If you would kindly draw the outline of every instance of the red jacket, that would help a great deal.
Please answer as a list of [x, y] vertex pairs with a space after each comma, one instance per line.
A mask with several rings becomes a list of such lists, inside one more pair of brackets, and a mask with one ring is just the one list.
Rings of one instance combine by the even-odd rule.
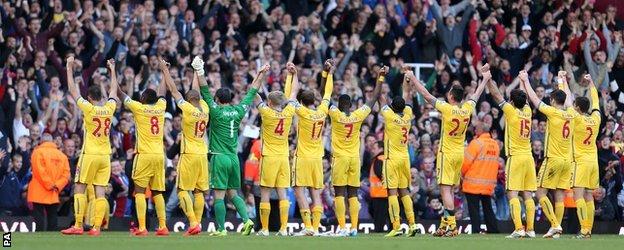
[[67, 156], [59, 150], [54, 142], [44, 142], [33, 150], [31, 157], [32, 175], [32, 179], [29, 184], [27, 198], [28, 202], [44, 204], [52, 204], [59, 203], [59, 192], [66, 186], [69, 181], [70, 175], [69, 164]]

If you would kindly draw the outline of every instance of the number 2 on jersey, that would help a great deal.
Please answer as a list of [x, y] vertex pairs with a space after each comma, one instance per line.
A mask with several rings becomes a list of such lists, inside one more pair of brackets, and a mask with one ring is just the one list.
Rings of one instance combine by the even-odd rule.
[[584, 139], [583, 144], [586, 145], [590, 145], [591, 143], [591, 138], [593, 134], [593, 129], [590, 127], [586, 127], [586, 131], [588, 131], [588, 136]]
[[278, 123], [275, 129], [274, 128], [274, 133], [278, 134], [278, 135], [282, 136], [284, 132], [284, 119], [280, 119], [278, 122]]

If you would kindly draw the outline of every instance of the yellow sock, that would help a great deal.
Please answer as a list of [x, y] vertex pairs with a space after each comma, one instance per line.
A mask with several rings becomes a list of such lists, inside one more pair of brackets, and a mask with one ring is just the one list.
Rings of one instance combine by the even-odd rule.
[[94, 200], [93, 204], [94, 210], [94, 215], [92, 218], [93, 229], [94, 228], [98, 230], [99, 230], [102, 224], [103, 220], [104, 217], [107, 212], [108, 203], [106, 199], [104, 198], [98, 198]]
[[397, 196], [393, 195], [392, 195], [388, 197], [389, 210], [390, 220], [391, 221], [393, 230], [398, 230], [400, 227], [400, 208]]
[[518, 198], [513, 198], [509, 201], [510, 215], [515, 226], [515, 230], [519, 230], [523, 228], [523, 226], [521, 218], [521, 209], [520, 202]]
[[146, 210], [147, 206], [145, 198], [145, 194], [139, 193], [135, 195], [135, 201], [137, 216], [138, 221], [139, 225], [139, 230], [144, 231], [142, 230], [146, 230]]
[[577, 211], [577, 216], [581, 226], [581, 233], [582, 233], [586, 234], [588, 230], [587, 225], [587, 210], [586, 203], [583, 197], [575, 201], [575, 203], [577, 208], [576, 213]]
[[203, 218], [203, 213], [205, 205], [205, 201], [204, 194], [201, 192], [197, 193], [194, 193], [194, 201], [193, 205], [194, 215], [197, 221], [197, 223], [201, 224], [202, 216]]
[[563, 202], [555, 202], [555, 206], [554, 211], [559, 225], [561, 225], [562, 221], [564, 215], [565, 207]]
[[447, 218], [447, 224], [449, 229], [455, 229], [457, 228], [456, 219], [455, 215], [449, 215]]
[[312, 229], [314, 229], [314, 231], [318, 231], [318, 230], [321, 225], [321, 217], [323, 217], [323, 207], [319, 206], [316, 206], [312, 207]]
[[526, 215], [526, 230], [529, 231], [534, 231], [535, 211], [536, 213], [535, 204], [535, 203], [533, 199], [529, 199], [524, 201], [525, 205]]
[[75, 223], [74, 227], [77, 228], [83, 228], [83, 221], [86, 208], [86, 195], [84, 194], [75, 194], [74, 197], [74, 205], [75, 219]]
[[311, 215], [310, 209], [300, 209], [300, 214], [304, 224], [305, 228], [308, 229], [312, 228]]
[[358, 229], [359, 217], [360, 205], [359, 201], [357, 197], [352, 197], [348, 199], [349, 203], [350, 218], [351, 224], [351, 229]]
[[190, 225], [190, 227], [193, 227], [197, 225], [197, 219], [196, 219], [192, 201], [188, 191], [180, 191], [178, 192], [179, 204], [180, 208], [181, 208], [187, 217], [189, 221]]
[[280, 231], [286, 230], [287, 228], [288, 219], [289, 215], [288, 214], [290, 206], [290, 204], [288, 200], [281, 200], [279, 201], [280, 221]]
[[551, 227], [557, 227], [560, 225], [555, 214], [553, 209], [552, 204], [548, 198], [546, 197], [542, 197], [539, 201], [540, 204], [542, 208], [542, 210], [544, 214], [551, 224]]
[[345, 229], [346, 227], [346, 211], [345, 200], [343, 196], [336, 196], [334, 199], [335, 211], [336, 219], [337, 217], [338, 224], [341, 229]]
[[413, 209], [413, 203], [411, 197], [408, 195], [404, 195], [406, 196], [401, 197], [401, 199], [403, 206], [405, 210], [405, 214], [407, 219], [410, 226], [415, 224], [415, 217]]
[[158, 194], [153, 196], [154, 203], [156, 212], [158, 219], [159, 225], [159, 229], [166, 228], [166, 214], [164, 198], [162, 194]]
[[260, 211], [260, 218], [262, 230], [267, 231], [268, 231], [269, 227], [269, 217], [271, 209], [271, 206], [269, 202], [261, 202], [259, 207]]
[[95, 194], [95, 190], [93, 185], [87, 185], [85, 191], [86, 202], [85, 204], [86, 210], [84, 213], [84, 219], [83, 224], [92, 225], [93, 225], [93, 219], [95, 207], [95, 198], [96, 200]]
[[592, 232], [594, 220], [595, 212], [595, 205], [593, 200], [589, 201], [586, 201], [587, 213], [587, 221], [586, 223], [589, 234], [590, 233]]

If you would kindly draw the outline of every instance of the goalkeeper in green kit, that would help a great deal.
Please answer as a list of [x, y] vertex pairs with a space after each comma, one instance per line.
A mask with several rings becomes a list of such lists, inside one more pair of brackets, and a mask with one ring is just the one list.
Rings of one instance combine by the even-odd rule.
[[250, 89], [239, 105], [232, 105], [234, 94], [229, 88], [221, 88], [216, 91], [214, 100], [211, 94], [204, 75], [204, 61], [199, 57], [195, 57], [192, 63], [193, 68], [199, 76], [201, 97], [210, 106], [209, 143], [211, 188], [214, 189], [214, 207], [217, 226], [217, 231], [210, 235], [217, 236], [226, 236], [227, 232], [224, 227], [226, 211], [224, 200], [226, 194], [235, 207], [244, 224], [242, 235], [249, 235], [254, 225], [253, 221], [249, 219], [245, 202], [238, 194], [241, 185], [239, 160], [237, 154], [239, 127], [241, 121], [250, 108], [262, 80], [269, 69], [268, 65], [264, 66], [258, 73]]

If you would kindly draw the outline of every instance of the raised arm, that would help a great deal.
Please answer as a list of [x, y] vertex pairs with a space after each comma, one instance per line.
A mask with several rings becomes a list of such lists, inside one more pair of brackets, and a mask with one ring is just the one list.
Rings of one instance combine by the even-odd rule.
[[199, 89], [199, 78], [197, 73], [194, 73], [193, 76], [191, 84], [191, 89], [194, 90], [195, 90], [199, 91], [200, 87]]
[[490, 94], [496, 103], [499, 104], [506, 100], [504, 99], [503, 95], [500, 93], [499, 89], [496, 84], [493, 80], [491, 80], [487, 82], [487, 86], [489, 90]]
[[474, 101], [477, 102], [485, 88], [485, 85], [490, 81], [492, 77], [489, 64], [486, 63], [485, 65], [481, 67], [481, 71], [483, 78], [481, 82], [478, 86], [476, 90], [468, 98]]
[[[404, 79], [402, 83], [402, 97], [407, 103], [410, 98], [411, 88], [411, 83], [412, 79], [408, 77], [404, 77]], [[406, 75], [409, 74], [413, 75], [412, 69], [409, 67], [404, 67], [403, 70]], [[387, 74], [387, 68], [382, 77], [381, 74], [381, 70], [379, 78], [382, 78], [382, 83], [385, 79], [385, 74]], [[386, 68], [386, 66], [382, 66], [382, 70]]]
[[[182, 95], [178, 90], [174, 83], [169, 71], [168, 67], [164, 66], [166, 67], [161, 67], [161, 68], [163, 75], [163, 81], [165, 82], [160, 85], [164, 84], [169, 90], [176, 101], [181, 100], [183, 99]], [[169, 64], [162, 59], [160, 59], [160, 65], [167, 65]]]
[[367, 100], [366, 104], [369, 108], [373, 109], [375, 104], [376, 104], [379, 99], [381, 92], [381, 87], [383, 83], [385, 80], [385, 75], [386, 75], [388, 71], [388, 67], [383, 67], [380, 71], [379, 75], [376, 81], [374, 89], [372, 95], [373, 97], [369, 100]]
[[251, 87], [257, 90], [258, 89], [263, 85], [266, 74], [270, 69], [270, 65], [266, 64], [258, 71], [258, 72], [255, 78], [254, 78], [252, 82]]
[[[166, 81], [165, 72], [169, 73], [169, 69], [168, 68], [170, 64], [160, 57], [158, 58], [159, 62], [159, 67], [161, 71], [163, 74], [163, 82], [159, 83], [158, 87], [157, 88], [157, 95], [160, 97], [164, 96], [167, 88], [166, 89], [167, 86]], [[171, 77], [170, 74], [169, 77]]]
[[589, 83], [589, 87], [591, 100], [591, 108], [590, 113], [591, 113], [595, 110], [599, 111], [600, 103], [600, 102], [597, 89], [594, 82], [589, 74], [585, 74], [583, 78], [583, 80], [588, 82]]
[[[295, 65], [291, 63], [287, 64], [288, 70], [292, 76], [292, 89], [290, 94], [285, 96], [289, 98], [289, 100], [296, 100], [297, 95], [300, 88], [300, 84], [298, 80], [298, 73]], [[328, 75], [328, 79], [329, 78], [333, 77], [330, 75]]]
[[288, 62], [286, 65], [287, 73], [288, 71], [286, 78], [284, 88], [284, 92], [285, 96], [289, 96], [291, 94], [292, 90], [293, 72], [291, 72], [290, 68], [292, 64], [292, 62]]
[[563, 90], [566, 94], [566, 98], [564, 106], [566, 107], [570, 107], [573, 105], [573, 101], [574, 97], [569, 87], [567, 80], [567, 72], [565, 71], [559, 71], [558, 73], [557, 80], [559, 89]]
[[532, 88], [528, 79], [528, 74], [526, 71], [522, 70], [519, 74], [520, 82], [521, 86], [523, 87], [525, 92], [526, 92], [529, 99], [533, 106], [537, 108], [541, 102], [540, 98], [537, 95]]
[[111, 76], [111, 82], [109, 92], [109, 98], [112, 98], [118, 101], [118, 99], [116, 96], [117, 90], [119, 89], [119, 85], [117, 79], [117, 75], [115, 63], [115, 59], [112, 58], [107, 61], [107, 65]]
[[67, 80], [68, 90], [72, 97], [76, 100], [77, 100], [81, 97], [80, 92], [77, 87], [74, 80], [74, 73], [73, 68], [74, 58], [75, 57], [71, 56], [67, 58], [66, 68], [67, 76]]
[[435, 104], [437, 98], [431, 94], [413, 74], [414, 73], [407, 73], [410, 80], [408, 81], [414, 83], [415, 88], [419, 94], [421, 94], [425, 100], [431, 104]]
[[336, 68], [332, 63], [331, 65], [327, 75], [323, 90], [323, 95], [322, 99], [325, 100], [330, 100], [333, 90], [334, 85], [333, 78]]
[[327, 82], [327, 80], [328, 74], [333, 73], [333, 61], [332, 59], [328, 59], [324, 62], [323, 69], [323, 70], [321, 74], [321, 78], [320, 91], [324, 91], [320, 94], [324, 96], [325, 86]]

